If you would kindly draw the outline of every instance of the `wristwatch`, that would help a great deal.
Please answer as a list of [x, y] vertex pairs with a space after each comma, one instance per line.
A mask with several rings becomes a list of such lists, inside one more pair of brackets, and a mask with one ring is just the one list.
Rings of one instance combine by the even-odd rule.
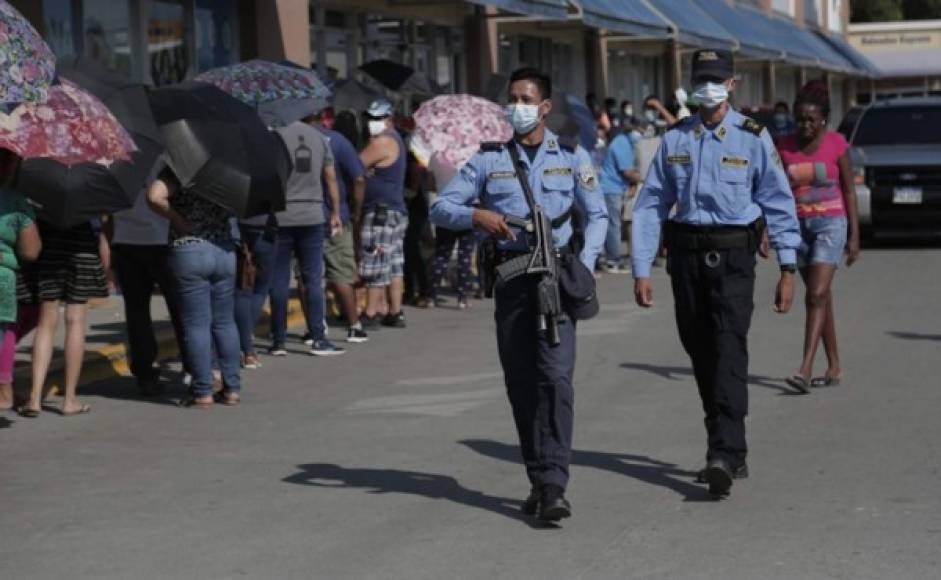
[[780, 270], [782, 273], [786, 272], [791, 274], [796, 273], [797, 268], [795, 264], [781, 264], [780, 266]]

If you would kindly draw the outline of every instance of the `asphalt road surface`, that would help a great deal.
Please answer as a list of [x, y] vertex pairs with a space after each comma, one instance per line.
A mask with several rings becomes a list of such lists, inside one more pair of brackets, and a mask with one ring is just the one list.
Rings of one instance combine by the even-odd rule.
[[243, 405], [206, 411], [178, 409], [170, 396], [153, 402], [139, 399], [130, 380], [113, 380], [83, 389], [93, 413], [68, 419], [49, 412], [34, 420], [0, 416], [0, 498], [0, 578], [77, 578], [574, 579], [758, 579], [935, 579], [941, 577], [941, 473], [941, 314], [938, 306], [941, 250], [898, 248], [866, 251], [858, 265], [837, 275], [836, 303], [845, 373], [843, 385], [796, 397], [780, 380], [798, 368], [804, 311], [800, 303], [787, 317], [771, 312], [775, 265], [761, 265], [751, 341], [750, 479], [735, 484], [730, 500], [715, 502], [692, 480], [705, 455], [702, 413], [688, 363], [676, 336], [668, 281], [661, 268], [655, 275], [655, 309], [643, 312], [632, 305], [628, 276], [607, 276], [601, 283], [603, 315], [579, 328], [575, 447], [569, 495], [575, 514], [559, 528], [540, 527], [517, 510], [528, 491], [498, 365], [490, 304], [476, 301], [470, 310], [408, 311], [408, 330], [381, 330], [367, 345], [351, 345], [346, 356], [320, 360], [298, 352], [284, 359], [264, 358], [264, 369], [246, 372]]

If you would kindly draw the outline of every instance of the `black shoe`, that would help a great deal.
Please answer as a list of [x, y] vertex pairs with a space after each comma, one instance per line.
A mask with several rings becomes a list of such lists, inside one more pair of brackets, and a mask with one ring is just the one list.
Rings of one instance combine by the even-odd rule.
[[[749, 473], [747, 463], [742, 463], [742, 464], [732, 469], [732, 476], [733, 480], [748, 479]], [[706, 467], [697, 472], [696, 483], [704, 484], [708, 482], [705, 477]]]
[[704, 478], [708, 485], [708, 492], [716, 499], [729, 496], [731, 487], [733, 482], [733, 474], [726, 460], [720, 458], [709, 461], [704, 471]]
[[364, 331], [375, 331], [380, 329], [381, 327], [379, 316], [377, 315], [371, 317], [364, 314], [360, 317], [361, 325]]
[[383, 318], [381, 322], [382, 326], [393, 328], [406, 328], [406, 323], [404, 313], [400, 311], [400, 312], [393, 314], [392, 313], [388, 314]]
[[522, 513], [529, 515], [535, 515], [538, 511], [539, 506], [542, 493], [539, 486], [533, 486], [529, 495], [522, 505], [521, 508]]
[[159, 377], [155, 376], [156, 377], [149, 377], [138, 380], [138, 387], [142, 396], [147, 397], [155, 397], [164, 393], [164, 385], [160, 382]]
[[548, 522], [555, 522], [571, 516], [571, 505], [564, 497], [564, 491], [561, 487], [551, 484], [543, 486], [541, 497], [538, 516], [540, 520]]

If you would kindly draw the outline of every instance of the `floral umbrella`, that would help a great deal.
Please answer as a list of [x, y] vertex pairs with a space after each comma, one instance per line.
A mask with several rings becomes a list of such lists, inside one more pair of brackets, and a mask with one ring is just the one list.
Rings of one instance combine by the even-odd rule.
[[277, 63], [261, 60], [253, 60], [210, 70], [199, 75], [194, 80], [212, 84], [247, 104], [256, 107], [260, 116], [270, 126], [286, 125], [318, 111], [326, 106], [331, 93], [314, 71], [289, 62]]
[[106, 166], [118, 160], [130, 161], [132, 155], [137, 149], [131, 137], [107, 108], [99, 100], [70, 82], [62, 79], [61, 84], [50, 87], [48, 101], [41, 103], [24, 103], [8, 114], [0, 114], [0, 146], [14, 152], [23, 159], [48, 158], [68, 166], [88, 162], [95, 162]]
[[422, 164], [429, 165], [433, 157], [456, 170], [465, 164], [479, 149], [482, 142], [493, 141], [508, 141], [512, 136], [512, 130], [506, 119], [504, 109], [491, 101], [475, 96], [459, 94], [439, 96], [423, 103], [414, 116], [416, 130], [411, 140], [410, 148]]
[[51, 50], [34, 28], [22, 15], [5, 0], [0, 0], [0, 106], [9, 106], [31, 101], [44, 101], [47, 97], [49, 88], [55, 78], [55, 58]]

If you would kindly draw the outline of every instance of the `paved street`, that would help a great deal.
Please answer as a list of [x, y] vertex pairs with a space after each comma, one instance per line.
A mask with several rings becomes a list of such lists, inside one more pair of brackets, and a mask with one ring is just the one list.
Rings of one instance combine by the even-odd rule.
[[352, 579], [535, 578], [933, 579], [941, 577], [941, 502], [939, 498], [941, 314], [937, 305], [941, 250], [892, 248], [866, 251], [857, 267], [839, 272], [836, 285], [838, 321], [845, 371], [844, 385], [794, 397], [780, 379], [797, 369], [802, 339], [803, 306], [784, 318], [770, 311], [776, 265], [762, 265], [751, 342], [750, 479], [735, 484], [730, 501], [712, 502], [692, 477], [703, 461], [704, 431], [697, 393], [674, 329], [668, 281], [661, 268], [655, 275], [655, 310], [641, 313], [630, 301], [629, 276], [609, 276], [602, 281], [603, 316], [580, 327], [574, 463], [570, 494], [576, 516], [559, 529], [540, 528], [518, 513], [519, 500], [528, 493], [497, 361], [490, 305], [478, 301], [471, 310], [408, 311], [410, 329], [380, 331], [368, 345], [352, 345], [347, 356], [327, 360], [296, 354], [285, 359], [264, 358], [265, 369], [246, 373], [244, 405], [203, 411], [178, 409], [171, 402], [136, 399], [132, 381], [120, 378], [83, 389], [94, 412], [82, 417], [0, 418], [0, 492], [6, 503], [0, 515], [0, 578], [348, 578]]

